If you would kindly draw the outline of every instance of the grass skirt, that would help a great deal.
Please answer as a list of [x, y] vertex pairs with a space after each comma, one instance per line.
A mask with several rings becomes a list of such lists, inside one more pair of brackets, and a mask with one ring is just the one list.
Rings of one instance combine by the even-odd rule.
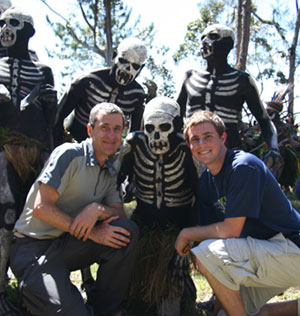
[[129, 297], [129, 312], [133, 307], [135, 311], [140, 308], [145, 316], [147, 310], [151, 315], [162, 302], [164, 298], [172, 296], [175, 298], [180, 296], [182, 305], [181, 310], [187, 310], [180, 315], [191, 315], [194, 313], [189, 309], [193, 309], [195, 305], [196, 291], [194, 284], [190, 276], [190, 261], [188, 257], [182, 258], [177, 255], [174, 246], [179, 230], [175, 225], [163, 229], [159, 227], [149, 227], [140, 223], [135, 219], [133, 214], [132, 219], [137, 221], [140, 228], [140, 237], [137, 254], [137, 259], [133, 275]]

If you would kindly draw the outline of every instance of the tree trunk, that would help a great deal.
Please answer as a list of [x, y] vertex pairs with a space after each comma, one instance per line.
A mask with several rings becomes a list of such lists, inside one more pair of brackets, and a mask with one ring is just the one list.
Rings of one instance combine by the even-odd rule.
[[105, 59], [106, 65], [111, 66], [112, 64], [113, 55], [112, 44], [112, 31], [111, 12], [111, 1], [113, 0], [104, 0], [105, 12], [106, 12], [105, 21], [105, 30], [106, 42]]
[[250, 31], [251, 6], [251, 0], [238, 0], [237, 26], [237, 30], [236, 49], [236, 68], [245, 72], [247, 59]]
[[295, 78], [296, 62], [296, 49], [298, 41], [299, 36], [300, 22], [300, 10], [297, 4], [297, 0], [296, 0], [297, 14], [297, 19], [296, 19], [294, 35], [292, 43], [289, 50], [289, 77], [288, 81], [291, 86], [291, 90], [289, 94], [288, 114], [292, 121], [293, 123], [294, 119], [294, 82]]

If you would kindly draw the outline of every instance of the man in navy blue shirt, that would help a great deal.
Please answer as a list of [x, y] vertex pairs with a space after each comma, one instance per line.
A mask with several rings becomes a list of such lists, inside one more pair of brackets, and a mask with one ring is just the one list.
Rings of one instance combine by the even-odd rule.
[[[199, 180], [198, 194], [199, 206], [199, 226], [183, 229], [176, 240], [175, 247], [180, 256], [185, 256], [190, 250], [196, 256], [198, 268], [210, 284], [217, 298], [226, 314], [239, 316], [250, 315], [300, 315], [300, 309], [297, 300], [273, 304], [265, 304], [268, 300], [292, 286], [298, 286], [300, 282], [300, 216], [293, 208], [270, 171], [262, 161], [253, 155], [239, 150], [235, 151], [227, 149], [225, 145], [226, 137], [224, 122], [217, 115], [207, 111], [198, 111], [185, 124], [184, 135], [194, 157], [207, 167]], [[194, 242], [199, 242], [198, 246], [192, 248]]]

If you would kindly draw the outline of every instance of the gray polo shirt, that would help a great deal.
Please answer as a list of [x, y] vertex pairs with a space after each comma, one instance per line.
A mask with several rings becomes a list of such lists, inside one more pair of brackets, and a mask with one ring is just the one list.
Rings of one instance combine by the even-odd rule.
[[94, 202], [105, 204], [118, 203], [122, 201], [117, 185], [115, 169], [108, 161], [102, 167], [98, 164], [90, 139], [87, 139], [79, 144], [71, 143], [66, 143], [56, 148], [52, 153], [44, 168], [33, 185], [30, 190], [22, 213], [20, 217], [16, 222], [14, 231], [22, 235], [28, 236], [39, 239], [55, 238], [64, 233], [64, 232], [32, 216], [34, 202], [40, 182], [50, 185], [58, 191], [60, 196], [56, 204], [61, 210], [73, 217], [74, 217], [88, 204]]

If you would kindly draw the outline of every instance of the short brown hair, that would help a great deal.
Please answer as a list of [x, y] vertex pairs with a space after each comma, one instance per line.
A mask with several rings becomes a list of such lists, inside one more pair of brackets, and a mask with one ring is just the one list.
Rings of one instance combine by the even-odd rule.
[[209, 111], [203, 110], [201, 110], [196, 112], [190, 117], [188, 119], [185, 123], [184, 128], [184, 138], [188, 143], [189, 141], [188, 136], [188, 132], [191, 127], [194, 126], [205, 123], [211, 123], [214, 127], [219, 135], [220, 137], [225, 132], [226, 128], [224, 123], [222, 119], [216, 114]]
[[89, 117], [89, 123], [91, 126], [93, 128], [97, 120], [97, 116], [98, 112], [103, 112], [106, 114], [114, 114], [118, 113], [121, 114], [123, 123], [123, 128], [124, 126], [125, 119], [124, 114], [120, 108], [116, 105], [112, 103], [107, 102], [103, 102], [97, 104], [91, 109]]

